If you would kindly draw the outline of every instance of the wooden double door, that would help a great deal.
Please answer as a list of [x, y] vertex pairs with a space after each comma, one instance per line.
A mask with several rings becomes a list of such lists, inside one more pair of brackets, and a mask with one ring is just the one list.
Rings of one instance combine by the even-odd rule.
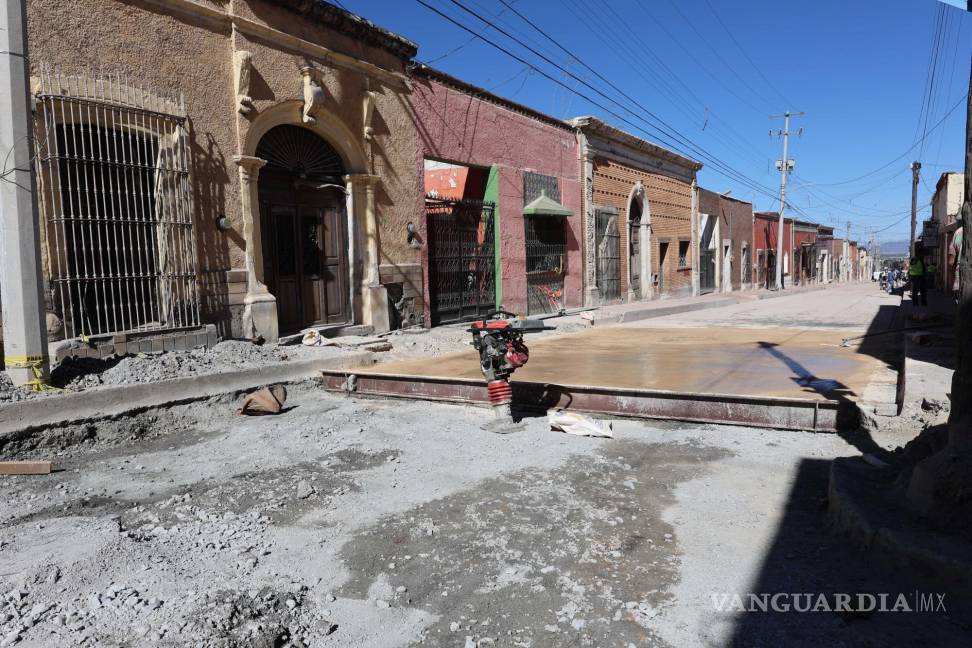
[[279, 331], [283, 334], [295, 332], [308, 327], [350, 323], [347, 216], [345, 194], [332, 187], [319, 188], [320, 184], [303, 181], [290, 174], [267, 169], [260, 174], [259, 188], [264, 259], [264, 272], [268, 288], [277, 301]]

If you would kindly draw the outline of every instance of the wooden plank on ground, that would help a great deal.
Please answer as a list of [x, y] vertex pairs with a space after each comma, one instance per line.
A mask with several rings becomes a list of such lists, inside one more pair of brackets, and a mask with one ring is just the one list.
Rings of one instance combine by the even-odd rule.
[[52, 465], [50, 461], [0, 461], [0, 474], [7, 475], [27, 475], [50, 474]]

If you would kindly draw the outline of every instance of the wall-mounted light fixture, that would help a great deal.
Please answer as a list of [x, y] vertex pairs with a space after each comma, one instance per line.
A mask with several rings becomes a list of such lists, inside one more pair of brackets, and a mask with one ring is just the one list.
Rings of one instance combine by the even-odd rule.
[[421, 247], [421, 243], [418, 236], [416, 224], [410, 222], [406, 225], [407, 237], [407, 242], [410, 247], [414, 249], [417, 249]]
[[217, 215], [216, 221], [216, 225], [219, 230], [224, 231], [231, 229], [231, 224], [228, 218], [223, 214], [221, 213]]

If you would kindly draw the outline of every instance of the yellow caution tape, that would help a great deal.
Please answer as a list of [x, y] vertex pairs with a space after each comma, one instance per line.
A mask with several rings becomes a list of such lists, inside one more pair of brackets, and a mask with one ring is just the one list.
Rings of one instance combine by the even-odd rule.
[[44, 377], [43, 367], [48, 361], [48, 356], [4, 356], [4, 363], [7, 368], [23, 368], [30, 369], [34, 375], [33, 379], [27, 382], [25, 386], [36, 392], [60, 392], [64, 390], [51, 386]]

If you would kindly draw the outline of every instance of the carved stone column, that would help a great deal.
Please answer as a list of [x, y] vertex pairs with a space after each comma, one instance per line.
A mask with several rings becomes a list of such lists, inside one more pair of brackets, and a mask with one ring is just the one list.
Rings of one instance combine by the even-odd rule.
[[640, 276], [641, 288], [641, 300], [645, 301], [653, 298], [652, 264], [651, 217], [649, 205], [646, 196], [640, 228], [641, 270]]
[[264, 282], [261, 225], [259, 215], [258, 179], [260, 170], [267, 161], [257, 157], [237, 155], [234, 160], [238, 166], [240, 181], [240, 190], [242, 203], [243, 231], [245, 246], [245, 265], [247, 272], [247, 292], [244, 298], [243, 329], [244, 335], [255, 339], [261, 337], [269, 342], [276, 342], [279, 336], [276, 301], [274, 296], [268, 290]]
[[696, 296], [700, 294], [700, 284], [699, 267], [700, 261], [699, 238], [699, 224], [698, 187], [696, 178], [693, 176], [691, 188], [691, 213], [690, 220], [691, 224], [690, 255], [690, 263], [692, 263], [691, 274], [691, 294]]
[[601, 298], [596, 281], [597, 252], [596, 237], [596, 217], [594, 207], [593, 182], [593, 165], [594, 154], [589, 145], [587, 138], [581, 133], [581, 163], [584, 187], [583, 213], [584, 225], [584, 307], [598, 306], [601, 302]]
[[350, 203], [349, 210], [352, 223], [352, 245], [354, 266], [360, 261], [361, 273], [360, 280], [352, 275], [352, 283], [360, 287], [362, 323], [373, 327], [376, 333], [389, 331], [390, 322], [387, 291], [380, 281], [378, 264], [380, 259], [375, 190], [380, 178], [370, 174], [352, 174], [345, 176]]

